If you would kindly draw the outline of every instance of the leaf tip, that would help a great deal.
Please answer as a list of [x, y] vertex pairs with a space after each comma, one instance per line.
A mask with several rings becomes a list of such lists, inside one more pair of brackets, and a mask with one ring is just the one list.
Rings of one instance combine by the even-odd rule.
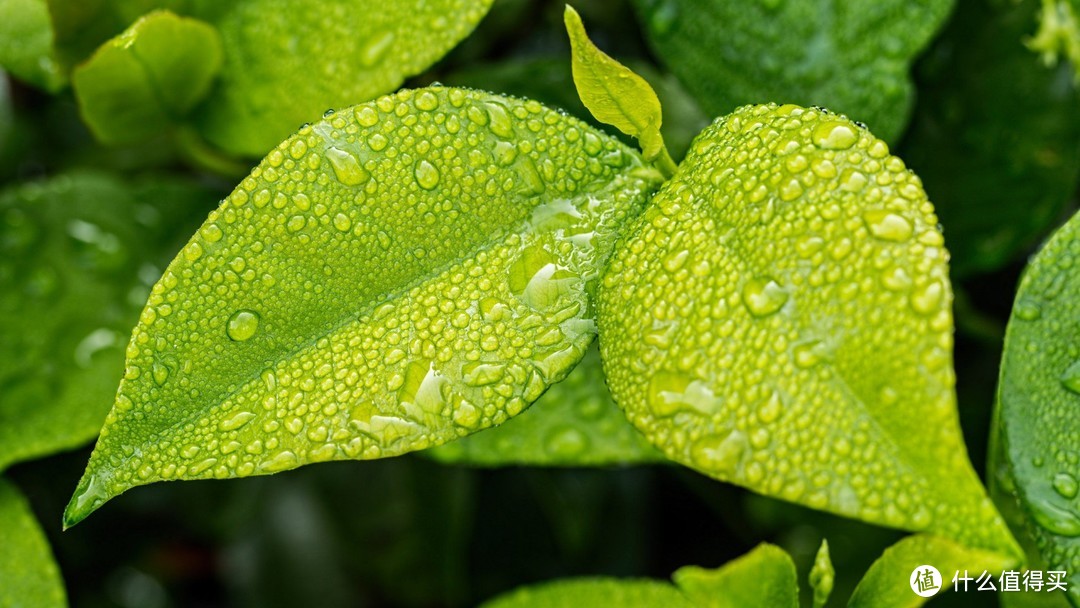
[[105, 487], [104, 477], [88, 473], [83, 476], [63, 513], [63, 530], [68, 530], [83, 520], [111, 498]]

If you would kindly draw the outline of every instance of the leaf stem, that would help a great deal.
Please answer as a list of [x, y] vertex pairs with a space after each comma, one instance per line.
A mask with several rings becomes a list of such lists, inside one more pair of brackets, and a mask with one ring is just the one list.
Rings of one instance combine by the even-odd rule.
[[670, 179], [674, 174], [677, 169], [677, 165], [668, 152], [666, 146], [662, 146], [658, 156], [653, 163], [666, 179]]

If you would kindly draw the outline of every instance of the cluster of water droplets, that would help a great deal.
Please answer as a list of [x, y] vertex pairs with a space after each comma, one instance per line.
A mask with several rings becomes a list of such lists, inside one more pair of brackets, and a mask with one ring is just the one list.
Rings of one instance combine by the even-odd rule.
[[[949, 526], [949, 506], [929, 498], [931, 485], [909, 467], [970, 472], [955, 419], [951, 358], [952, 327], [946, 253], [936, 217], [919, 181], [881, 141], [850, 120], [818, 109], [770, 105], [744, 107], [708, 127], [695, 141], [677, 176], [659, 192], [611, 263], [601, 291], [601, 329], [610, 387], [634, 423], [670, 456], [717, 477], [795, 501], [884, 524], [918, 529]], [[960, 483], [981, 494], [977, 478], [972, 473]]]
[[578, 361], [595, 334], [588, 294], [623, 222], [643, 207], [652, 176], [620, 143], [535, 102], [520, 102], [471, 91], [435, 87], [400, 93], [326, 116], [275, 148], [211, 216], [154, 288], [130, 347], [127, 375], [98, 450], [115, 470], [113, 483], [120, 488], [160, 479], [240, 476], [278, 471], [315, 461], [389, 456], [434, 445], [501, 422], [521, 411]]

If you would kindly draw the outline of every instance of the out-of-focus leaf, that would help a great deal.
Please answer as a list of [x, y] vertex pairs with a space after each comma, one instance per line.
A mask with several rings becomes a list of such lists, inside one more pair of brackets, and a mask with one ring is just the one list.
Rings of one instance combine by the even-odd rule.
[[[447, 75], [442, 81], [447, 84], [476, 88], [536, 100], [551, 106], [560, 108], [575, 116], [598, 126], [603, 126], [584, 106], [573, 87], [567, 84], [572, 82], [571, 65], [564, 57], [540, 57], [542, 58], [511, 59], [503, 62], [466, 68]], [[710, 122], [697, 103], [673, 75], [661, 72], [643, 61], [627, 61], [628, 66], [652, 84], [660, 100], [663, 114], [660, 131], [674, 159], [682, 158], [691, 141]]]
[[330, 0], [312, 3], [305, 0], [241, 0], [225, 3], [201, 2], [193, 14], [216, 25], [222, 36], [225, 60], [218, 85], [200, 109], [199, 125], [204, 136], [223, 150], [239, 155], [261, 156], [304, 123], [316, 121], [326, 109], [353, 105], [397, 89], [406, 78], [428, 68], [471, 31], [490, 8], [491, 0]]
[[1004, 490], [1014, 491], [1038, 551], [1050, 571], [1068, 572], [1068, 596], [1073, 605], [1080, 605], [1080, 414], [1080, 246], [1080, 213], [1054, 234], [1032, 261], [1022, 278], [1007, 330], [998, 391], [997, 420], [1009, 484]]
[[54, 48], [55, 33], [46, 0], [0, 0], [0, 67], [20, 79], [50, 91], [56, 91], [66, 84], [66, 76], [56, 56]]
[[0, 470], [14, 463], [80, 445], [96, 435], [112, 403], [123, 368], [123, 347], [151, 285], [160, 276], [160, 269], [176, 250], [169, 248], [171, 229], [192, 225], [189, 218], [208, 208], [214, 196], [200, 187], [160, 177], [130, 184], [100, 173], [73, 173], [42, 182], [17, 186], [0, 193], [0, 339]]
[[103, 45], [87, 62], [76, 68], [72, 76], [72, 84], [84, 119], [99, 140], [112, 144], [135, 142], [158, 133], [185, 116], [206, 94], [222, 63], [221, 41], [215, 29], [208, 24], [161, 10], [142, 17], [123, 33]]
[[[915, 608], [924, 604], [930, 599], [913, 593], [910, 585], [913, 577], [921, 574], [915, 571], [921, 566], [929, 565], [938, 570], [942, 577], [940, 593], [952, 589], [952, 575], [958, 571], [962, 576], [967, 571], [973, 579], [984, 571], [995, 574], [1017, 565], [1014, 559], [998, 553], [974, 549], [937, 536], [918, 534], [906, 537], [888, 549], [872, 565], [858, 585], [848, 603], [849, 608]], [[976, 591], [973, 585], [968, 591]]]
[[780, 102], [825, 106], [863, 122], [888, 142], [898, 139], [908, 119], [914, 90], [909, 78], [909, 64], [936, 32], [951, 10], [952, 0], [885, 0], [873, 2], [836, 2], [823, 4], [815, 0], [771, 0], [757, 3], [740, 0], [634, 0], [651, 46], [712, 116], [720, 116], [746, 103]]
[[824, 608], [832, 592], [835, 576], [835, 571], [831, 560], [827, 541], [823, 539], [815, 558], [814, 563], [808, 577], [810, 585], [813, 590], [813, 608]]
[[773, 545], [763, 543], [750, 552], [716, 569], [706, 569], [694, 566], [683, 567], [672, 575], [675, 583], [695, 606], [702, 608], [798, 608], [798, 586], [796, 568], [790, 556], [783, 550]]
[[996, 269], [1035, 245], [1061, 218], [1080, 176], [1080, 100], [1068, 68], [1046, 69], [1020, 42], [1032, 19], [1036, 3], [991, 3], [984, 0], [962, 0], [950, 25], [928, 53], [919, 74], [923, 85], [908, 138], [900, 153], [919, 174], [932, 197], [952, 253], [952, 272], [957, 276]]
[[61, 608], [67, 606], [63, 582], [45, 536], [25, 499], [15, 486], [0, 477], [0, 572], [0, 606], [7, 608]]
[[281, 143], [212, 214], [155, 285], [130, 342], [124, 382], [64, 520], [70, 526], [125, 489], [161, 480], [238, 477], [279, 472], [313, 462], [386, 457], [431, 447], [497, 424], [520, 412], [577, 364], [595, 335], [591, 294], [620, 227], [640, 210], [660, 177], [632, 150], [576, 120], [538, 104], [461, 89], [433, 88], [406, 91], [329, 115]]
[[680, 591], [668, 583], [659, 581], [603, 578], [586, 578], [557, 581], [524, 587], [484, 603], [480, 608], [579, 608], [587, 606], [607, 606], [629, 608], [695, 608], [695, 604], [687, 599]]
[[919, 181], [881, 140], [845, 118], [821, 110], [771, 105], [744, 107], [702, 131], [676, 174], [654, 197], [644, 213], [628, 226], [606, 269], [598, 300], [601, 355], [610, 390], [629, 418], [666, 456], [715, 478], [793, 502], [882, 525], [935, 532], [974, 546], [1018, 556], [1022, 554], [968, 461], [957, 418], [952, 352], [951, 294], [945, 250], [934, 212]]
[[430, 450], [429, 454], [441, 462], [488, 466], [528, 465], [535, 466], [595, 466], [667, 461], [628, 421], [612, 399], [605, 385], [597, 348], [593, 346], [565, 380], [554, 385], [529, 409], [498, 427], [486, 430]]
[[1080, 80], [1080, 23], [1077, 16], [1080, 11], [1080, 2], [1076, 0], [1041, 0], [1041, 10], [1039, 16], [1039, 27], [1035, 34], [1027, 43], [1031, 50], [1040, 53], [1045, 64], [1052, 65], [1062, 58], [1071, 63], [1076, 77]]

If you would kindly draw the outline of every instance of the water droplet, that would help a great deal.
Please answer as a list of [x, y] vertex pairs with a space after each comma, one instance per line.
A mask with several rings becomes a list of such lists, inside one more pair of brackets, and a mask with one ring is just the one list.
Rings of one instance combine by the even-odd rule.
[[805, 369], [815, 366], [821, 361], [824, 355], [823, 346], [820, 341], [814, 341], [797, 345], [794, 347], [793, 352], [795, 364], [799, 367]]
[[351, 227], [352, 223], [349, 217], [343, 213], [338, 213], [334, 218], [333, 223], [336, 229], [343, 232], [347, 232]]
[[1041, 527], [1054, 534], [1069, 537], [1075, 537], [1080, 536], [1080, 515], [1065, 507], [1059, 506], [1045, 499], [1037, 498], [1029, 503], [1032, 516]]
[[1064, 371], [1060, 378], [1062, 385], [1068, 390], [1074, 393], [1080, 394], [1080, 360], [1077, 360]]
[[259, 464], [259, 468], [263, 471], [272, 473], [294, 468], [299, 465], [299, 460], [294, 452], [286, 450], [277, 454], [273, 457]]
[[878, 239], [895, 242], [902, 242], [910, 238], [913, 233], [913, 228], [910, 222], [902, 216], [883, 210], [871, 210], [863, 214], [863, 219], [872, 235]]
[[818, 124], [814, 129], [812, 135], [812, 140], [815, 145], [824, 149], [837, 150], [847, 149], [854, 145], [858, 139], [858, 135], [853, 127], [849, 124], [839, 121], [828, 121]]
[[508, 138], [514, 137], [514, 132], [511, 121], [504, 106], [494, 102], [484, 103], [489, 120], [488, 126], [493, 133], [499, 137]]
[[415, 103], [416, 107], [422, 111], [431, 111], [436, 109], [439, 104], [438, 98], [434, 94], [429, 91], [422, 91], [416, 98]]
[[426, 160], [421, 160], [415, 165], [414, 174], [417, 184], [422, 188], [426, 190], [432, 190], [437, 186], [440, 180], [440, 173], [436, 167]]
[[748, 442], [744, 434], [736, 429], [725, 435], [708, 435], [696, 441], [691, 448], [691, 458], [695, 465], [703, 471], [713, 474], [734, 472], [740, 468], [742, 457], [746, 450]]
[[1014, 311], [1016, 316], [1020, 319], [1027, 321], [1033, 321], [1038, 320], [1041, 316], [1041, 310], [1038, 304], [1029, 300], [1022, 300], [1016, 303]]
[[936, 312], [941, 302], [944, 291], [942, 284], [938, 281], [932, 281], [911, 295], [911, 307], [918, 313], [924, 315], [928, 315]]
[[223, 237], [223, 232], [217, 224], [213, 223], [208, 223], [200, 229], [200, 233], [206, 241], [211, 243], [219, 241]]
[[361, 50], [359, 56], [362, 65], [366, 67], [372, 67], [381, 60], [393, 43], [395, 36], [393, 32], [374, 33]]
[[155, 361], [152, 366], [152, 376], [155, 383], [160, 386], [164, 385], [167, 382], [170, 375], [170, 367], [159, 361]]
[[354, 111], [357, 122], [362, 126], [368, 128], [375, 126], [379, 120], [378, 112], [372, 107], [367, 105], [358, 108]]
[[243, 411], [235, 414], [221, 421], [218, 427], [223, 431], [230, 431], [238, 429], [244, 426], [256, 417], [254, 413]]
[[353, 186], [359, 185], [365, 182], [370, 178], [370, 174], [361, 166], [358, 160], [355, 156], [348, 152], [332, 146], [326, 149], [325, 155], [332, 165], [333, 171], [337, 179], [344, 185]]
[[467, 385], [476, 387], [489, 385], [501, 380], [505, 373], [506, 365], [502, 364], [475, 362], [470, 362], [463, 365], [461, 369], [462, 377], [462, 381]]
[[789, 293], [773, 280], [769, 278], [755, 277], [745, 284], [742, 291], [742, 299], [745, 305], [752, 315], [759, 317], [763, 317], [773, 314], [782, 308], [789, 298]]
[[1068, 473], [1058, 473], [1053, 479], [1052, 484], [1056, 492], [1066, 499], [1070, 499], [1075, 498], [1080, 490], [1080, 485], [1075, 477]]
[[226, 330], [229, 338], [239, 342], [248, 340], [256, 334], [260, 320], [260, 316], [256, 312], [249, 310], [239, 310], [232, 315], [228, 321]]

